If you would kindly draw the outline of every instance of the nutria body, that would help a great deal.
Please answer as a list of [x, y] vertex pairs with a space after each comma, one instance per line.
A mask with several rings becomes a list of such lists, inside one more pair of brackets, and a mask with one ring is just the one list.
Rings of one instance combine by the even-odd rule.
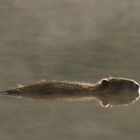
[[131, 103], [135, 101], [139, 98], [139, 84], [133, 80], [125, 78], [122, 78], [110, 77], [101, 80], [94, 84], [90, 83], [69, 82], [65, 81], [49, 81], [45, 80], [33, 85], [24, 86], [20, 86], [16, 88], [10, 89], [4, 92], [10, 95], [11, 95], [23, 97], [27, 97], [35, 99], [64, 99], [68, 100], [70, 99], [75, 100], [73, 99], [88, 100], [95, 100], [95, 99], [101, 102], [103, 106], [109, 107], [108, 106], [122, 105]]

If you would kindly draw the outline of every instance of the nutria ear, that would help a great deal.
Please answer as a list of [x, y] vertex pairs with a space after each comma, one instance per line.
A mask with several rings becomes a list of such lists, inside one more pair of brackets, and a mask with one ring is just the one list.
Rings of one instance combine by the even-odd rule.
[[109, 80], [107, 79], [103, 79], [101, 82], [102, 87], [108, 87], [109, 83]]

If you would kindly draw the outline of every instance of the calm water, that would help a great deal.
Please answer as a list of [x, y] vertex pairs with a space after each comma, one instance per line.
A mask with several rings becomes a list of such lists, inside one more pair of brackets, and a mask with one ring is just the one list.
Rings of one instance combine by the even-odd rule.
[[[30, 84], [42, 79], [69, 80], [74, 81], [95, 82], [100, 79], [109, 75], [127, 77], [140, 81], [140, 66], [139, 62], [140, 58], [140, 10], [140, 4], [139, 0], [123, 0], [119, 1], [113, 0], [63, 0], [29, 0], [26, 2], [22, 0], [0, 0], [0, 84], [1, 89], [6, 89], [15, 86], [16, 83]], [[95, 139], [102, 140], [116, 140], [120, 139], [135, 140], [140, 137], [140, 103], [139, 101], [132, 105], [111, 109], [102, 108], [97, 102], [81, 103], [68, 103], [37, 101], [7, 97], [0, 97], [0, 140], [13, 140], [17, 139], [24, 140], [36, 140], [40, 139], [45, 140], [91, 140]]]

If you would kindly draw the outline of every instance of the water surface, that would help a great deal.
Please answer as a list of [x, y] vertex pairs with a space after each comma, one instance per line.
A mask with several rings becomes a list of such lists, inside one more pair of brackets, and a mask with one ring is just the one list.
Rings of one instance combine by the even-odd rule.
[[[134, 79], [139, 82], [140, 78], [139, 72], [140, 68], [139, 62], [140, 56], [139, 54], [140, 50], [140, 19], [139, 15], [140, 9], [140, 2], [137, 0], [121, 0], [123, 1], [108, 0], [104, 1], [100, 0], [70, 0], [72, 1], [64, 0], [42, 0], [38, 1], [30, 0], [27, 2], [20, 0], [7, 1], [3, 0], [0, 3], [0, 81], [1, 89], [6, 89], [15, 86], [16, 83], [30, 84], [42, 79], [57, 80], [63, 80], [95, 82], [100, 79], [110, 75], [115, 76], [120, 76]], [[139, 111], [140, 103], [139, 101], [132, 105], [111, 109], [102, 108], [97, 102], [82, 103], [74, 102], [75, 103], [37, 101], [7, 97], [0, 97], [0, 140], [12, 140], [16, 139], [25, 140], [36, 140], [40, 139], [49, 140], [78, 140], [93, 139], [106, 140], [111, 139], [116, 140], [121, 139], [134, 140], [140, 137], [139, 121], [140, 115]]]

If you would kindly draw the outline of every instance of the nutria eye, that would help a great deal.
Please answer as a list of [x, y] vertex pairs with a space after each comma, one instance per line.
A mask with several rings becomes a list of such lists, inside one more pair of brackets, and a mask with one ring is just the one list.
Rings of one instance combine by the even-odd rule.
[[109, 85], [109, 81], [107, 79], [103, 79], [101, 82], [101, 84], [103, 87], [107, 87]]

